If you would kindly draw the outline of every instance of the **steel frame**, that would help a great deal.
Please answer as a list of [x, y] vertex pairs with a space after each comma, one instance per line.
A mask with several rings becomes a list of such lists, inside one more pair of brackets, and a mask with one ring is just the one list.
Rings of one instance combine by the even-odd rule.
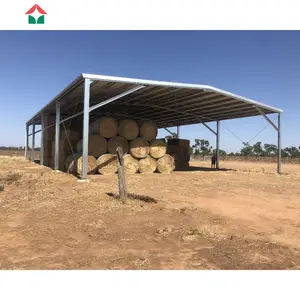
[[44, 115], [45, 114], [41, 113], [41, 134], [40, 151], [40, 165], [44, 165]]
[[40, 130], [36, 130], [38, 131], [33, 132], [28, 135], [28, 137], [34, 135], [32, 134], [36, 134], [42, 131]]
[[[37, 115], [41, 115], [41, 130], [35, 131], [36, 121], [34, 117], [26, 123], [25, 152], [25, 157], [27, 157], [29, 140], [28, 139], [32, 134], [32, 150], [31, 157], [33, 162], [35, 157], [35, 134], [41, 131], [41, 157], [40, 162], [43, 166], [44, 160], [44, 150], [43, 139], [45, 130], [55, 125], [55, 169], [59, 169], [59, 142], [60, 124], [83, 114], [83, 148], [82, 152], [83, 160], [83, 165], [81, 179], [87, 179], [87, 167], [89, 123], [89, 114], [94, 110], [119, 99], [143, 88], [155, 85], [158, 86], [174, 88], [196, 89], [200, 90], [197, 96], [199, 96], [208, 101], [215, 102], [231, 97], [246, 103], [251, 103], [257, 110], [271, 125], [278, 133], [278, 151], [277, 172], [281, 173], [281, 110], [272, 107], [210, 86], [153, 81], [125, 78], [88, 74], [83, 74], [77, 78], [52, 101], [43, 108]], [[90, 102], [91, 98], [90, 91], [90, 86], [95, 81], [120, 82], [136, 84], [138, 86], [116, 96], [90, 107]], [[220, 132], [220, 121], [212, 118], [214, 118], [214, 113], [221, 109], [212, 109], [213, 114], [209, 115], [209, 118], [203, 118], [196, 113], [193, 114], [193, 109], [189, 112], [183, 112], [178, 109], [168, 108], [153, 104], [147, 105], [148, 99], [142, 99], [142, 106], [146, 106], [158, 111], [158, 116], [165, 112], [159, 112], [163, 109], [172, 113], [181, 113], [187, 117], [187, 119], [194, 117], [216, 136], [216, 140], [217, 170], [219, 167], [219, 154]], [[60, 101], [64, 95], [78, 87], [84, 80], [84, 106], [83, 111], [77, 113], [64, 119], [61, 119], [60, 108]], [[45, 109], [51, 105], [51, 103], [56, 103], [56, 122], [46, 127], [44, 125], [44, 120], [43, 113]], [[274, 110], [273, 111], [278, 114], [278, 123], [277, 127], [267, 116], [261, 108]], [[241, 106], [237, 103], [231, 111], [232, 115], [227, 116], [231, 118], [235, 117], [235, 111], [239, 111]], [[217, 130], [215, 131], [204, 122], [217, 121]], [[179, 136], [181, 122], [177, 125], [177, 135]], [[189, 102], [192, 104], [195, 96], [191, 94]], [[29, 134], [29, 127], [31, 124], [33, 129], [31, 134]], [[209, 93], [217, 93], [220, 95], [217, 96]], [[168, 132], [172, 134], [172, 132], [165, 128]], [[168, 90], [165, 96], [168, 97]]]
[[32, 127], [32, 146], [31, 161], [34, 162], [35, 160], [35, 122], [34, 120]]
[[205, 123], [199, 123], [203, 125], [213, 133], [216, 137], [216, 169], [219, 170], [219, 152], [220, 136], [220, 121], [216, 121], [217, 127], [216, 131], [215, 131], [209, 126]]
[[[84, 105], [83, 116], [83, 144], [82, 157], [83, 161], [81, 178], [84, 180], [87, 179], [88, 171], [87, 164], [88, 166], [88, 146], [89, 124], [89, 116], [90, 112], [105, 105], [118, 100], [121, 98], [126, 96], [145, 87], [146, 86], [138, 86], [125, 92], [111, 98], [102, 102], [91, 107], [89, 107], [90, 99], [90, 85], [92, 81], [90, 79], [86, 78], [84, 84]], [[67, 119], [63, 120], [64, 121]]]
[[25, 152], [24, 154], [26, 160], [27, 158], [28, 150], [29, 134], [28, 135], [29, 127], [27, 123], [26, 122], [25, 129]]
[[277, 146], [278, 150], [277, 157], [277, 173], [281, 174], [281, 114], [279, 111], [278, 115], [277, 123], [277, 127], [273, 122], [259, 107], [255, 106], [255, 107], [258, 111], [265, 119], [277, 132], [278, 137], [277, 138]]
[[58, 100], [56, 103], [56, 114], [55, 131], [55, 155], [54, 168], [55, 170], [59, 170], [59, 150], [60, 132], [60, 103]]
[[220, 159], [219, 151], [220, 135], [220, 121], [217, 121], [216, 139], [216, 159], [217, 157], [216, 164], [216, 169], [219, 170], [219, 157]]

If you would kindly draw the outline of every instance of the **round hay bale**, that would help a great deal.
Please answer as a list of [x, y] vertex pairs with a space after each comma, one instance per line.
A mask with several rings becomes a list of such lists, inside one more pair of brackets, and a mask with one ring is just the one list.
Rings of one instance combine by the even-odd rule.
[[103, 154], [107, 152], [107, 142], [105, 138], [99, 135], [92, 135], [90, 136], [89, 137], [89, 150], [88, 148], [89, 155], [91, 155], [95, 157], [99, 157]]
[[130, 142], [129, 147], [129, 153], [135, 158], [143, 158], [147, 157], [150, 151], [148, 142], [142, 138], [137, 138]]
[[[98, 157], [107, 152], [107, 142], [105, 138], [97, 134], [95, 134], [89, 136], [88, 149], [88, 154], [94, 156], [94, 157]], [[82, 147], [83, 141], [81, 138], [76, 145], [76, 151], [81, 153], [82, 151]]]
[[139, 166], [139, 161], [131, 156], [130, 154], [127, 154], [123, 156], [124, 162], [124, 167], [125, 173], [130, 174], [134, 174], [138, 172]]
[[117, 156], [112, 154], [104, 154], [98, 158], [97, 161], [98, 169], [99, 173], [104, 175], [109, 174], [113, 174], [117, 172], [117, 168], [118, 164], [117, 160]]
[[166, 154], [167, 150], [166, 143], [164, 139], [156, 139], [150, 142], [150, 154], [152, 157], [157, 159], [162, 157]]
[[98, 134], [106, 138], [111, 138], [117, 135], [118, 131], [118, 125], [117, 121], [114, 118], [106, 116], [97, 120], [90, 125], [90, 133], [93, 134]]
[[139, 133], [139, 128], [137, 124], [134, 120], [128, 119], [124, 119], [120, 121], [119, 128], [119, 135], [123, 137], [127, 140], [133, 140], [138, 137]]
[[116, 151], [117, 147], [121, 147], [123, 151], [123, 154], [125, 154], [127, 153], [129, 148], [128, 142], [124, 137], [118, 136], [116, 136], [112, 138], [108, 141], [108, 152], [112, 154], [116, 154], [117, 153]]
[[155, 172], [156, 168], [157, 168], [157, 164], [156, 160], [149, 155], [145, 158], [139, 160], [138, 162], [139, 168], [139, 172], [142, 173], [151, 173]]
[[66, 157], [65, 164], [65, 171], [68, 173], [73, 173], [71, 174], [77, 173], [77, 159], [82, 155], [79, 153], [73, 153], [75, 154], [70, 154], [70, 155]]
[[147, 122], [143, 122], [140, 127], [140, 136], [145, 139], [145, 140], [150, 141], [154, 140], [157, 136], [158, 132], [158, 130], [156, 126], [153, 122], [149, 121], [145, 121]]
[[[97, 171], [98, 167], [96, 158], [93, 156], [89, 155], [88, 158], [88, 172], [86, 172], [90, 175], [91, 174], [95, 174]], [[82, 163], [83, 159], [81, 155], [77, 160], [77, 173], [80, 174], [82, 173]]]
[[157, 170], [161, 173], [171, 173], [175, 168], [175, 163], [174, 159], [171, 155], [167, 154], [164, 155], [164, 156], [157, 160]]

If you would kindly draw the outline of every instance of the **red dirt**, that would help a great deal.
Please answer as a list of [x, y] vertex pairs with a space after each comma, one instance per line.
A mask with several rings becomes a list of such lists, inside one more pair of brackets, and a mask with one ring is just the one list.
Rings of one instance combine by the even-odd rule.
[[[217, 172], [196, 168], [189, 171], [175, 172], [171, 174], [137, 174], [128, 176], [128, 186], [131, 193], [156, 198], [157, 204], [132, 199], [123, 204], [106, 193], [117, 193], [117, 175], [91, 176], [89, 182], [79, 182], [71, 175], [56, 172], [16, 157], [0, 157], [0, 182], [4, 184], [4, 191], [0, 192], [0, 269], [300, 269], [300, 165], [283, 165], [283, 175], [276, 175], [274, 164], [227, 162], [220, 166], [232, 169]], [[208, 161], [192, 165], [207, 167]]]

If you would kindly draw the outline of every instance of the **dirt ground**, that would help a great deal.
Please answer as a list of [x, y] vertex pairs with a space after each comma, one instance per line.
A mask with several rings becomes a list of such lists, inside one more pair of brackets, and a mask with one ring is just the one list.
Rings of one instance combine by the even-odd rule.
[[207, 162], [193, 162], [190, 171], [179, 171], [172, 174], [141, 174], [129, 175], [127, 179], [129, 192], [144, 196], [152, 197], [157, 202], [149, 202], [131, 198], [124, 205], [109, 194], [117, 192], [117, 175], [91, 175], [89, 182], [81, 182], [71, 175], [54, 171], [25, 160], [21, 157], [0, 157], [0, 183], [4, 185], [4, 190], [0, 192], [0, 269], [300, 269], [300, 165], [283, 165], [283, 175], [275, 174], [275, 164], [231, 162], [221, 163], [222, 171], [211, 171]]

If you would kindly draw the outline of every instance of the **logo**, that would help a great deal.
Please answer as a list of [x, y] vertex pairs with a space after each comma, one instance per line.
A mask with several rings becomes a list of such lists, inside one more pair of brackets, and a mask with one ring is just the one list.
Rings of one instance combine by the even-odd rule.
[[45, 20], [45, 15], [47, 14], [39, 5], [35, 4], [33, 7], [26, 12], [26, 15], [28, 15], [28, 24], [44, 24]]

